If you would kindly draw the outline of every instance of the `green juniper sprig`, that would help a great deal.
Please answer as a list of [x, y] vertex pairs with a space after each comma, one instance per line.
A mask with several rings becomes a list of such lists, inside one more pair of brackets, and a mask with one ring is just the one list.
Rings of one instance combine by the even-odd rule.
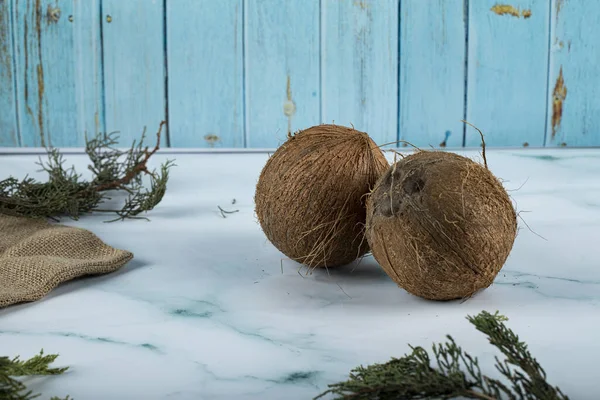
[[[47, 182], [39, 182], [27, 176], [22, 180], [11, 177], [0, 181], [0, 214], [19, 216], [56, 219], [62, 215], [77, 220], [82, 214], [94, 212], [111, 212], [117, 215], [116, 221], [131, 218], [139, 218], [140, 214], [151, 210], [160, 203], [166, 191], [170, 168], [174, 165], [172, 161], [168, 161], [162, 165], [159, 171], [150, 171], [147, 166], [149, 159], [159, 150], [161, 133], [166, 122], [162, 121], [158, 130], [156, 146], [152, 149], [143, 146], [146, 131], [142, 132], [142, 137], [137, 145], [135, 141], [130, 149], [124, 151], [114, 148], [118, 143], [117, 133], [99, 134], [90, 140], [86, 139], [85, 151], [92, 163], [87, 167], [94, 175], [90, 181], [83, 180], [73, 167], [65, 169], [63, 157], [56, 148], [48, 148], [48, 161], [36, 163], [48, 174]], [[110, 199], [106, 194], [117, 191], [127, 192], [128, 197], [121, 209], [101, 209], [100, 205]], [[143, 176], [150, 176], [150, 189], [143, 190]]]
[[488, 377], [481, 373], [477, 358], [462, 350], [450, 335], [446, 336], [448, 341], [442, 344], [432, 345], [436, 368], [432, 366], [430, 357], [423, 347], [411, 347], [412, 352], [399, 359], [395, 358], [384, 364], [375, 364], [365, 367], [361, 366], [352, 370], [347, 381], [329, 385], [329, 389], [314, 399], [319, 399], [328, 394], [336, 395], [335, 399], [376, 400], [407, 399], [451, 399], [459, 397], [486, 400], [510, 399], [543, 400], [569, 400], [558, 388], [547, 383], [545, 372], [528, 350], [526, 344], [520, 341], [517, 335], [503, 324], [508, 319], [497, 312], [493, 314], [484, 311], [474, 317], [470, 316], [466, 317], [478, 330], [486, 335], [490, 343], [496, 347], [506, 356], [506, 360], [500, 361], [496, 356], [496, 368], [510, 383], [510, 387], [499, 380]]
[[[53, 368], [49, 367], [56, 359], [59, 355], [53, 354], [45, 356], [42, 349], [39, 354], [27, 360], [20, 360], [18, 356], [12, 359], [5, 357], [0, 357], [0, 399], [5, 400], [30, 400], [39, 397], [41, 394], [34, 394], [30, 389], [29, 391], [23, 382], [14, 377], [20, 377], [46, 375], [56, 375], [63, 374], [69, 367], [59, 368]], [[61, 400], [61, 398], [56, 397], [52, 397], [51, 400]], [[72, 400], [68, 395], [64, 400]]]

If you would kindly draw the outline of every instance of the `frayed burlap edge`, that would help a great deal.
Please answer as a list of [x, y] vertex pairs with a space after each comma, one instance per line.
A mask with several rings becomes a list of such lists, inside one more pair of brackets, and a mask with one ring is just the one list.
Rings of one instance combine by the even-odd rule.
[[118, 270], [133, 258], [133, 254], [128, 251], [114, 248], [108, 245], [90, 231], [80, 228], [48, 223], [44, 221], [0, 215], [0, 308], [16, 304], [40, 300], [62, 283], [85, 276], [107, 274]]

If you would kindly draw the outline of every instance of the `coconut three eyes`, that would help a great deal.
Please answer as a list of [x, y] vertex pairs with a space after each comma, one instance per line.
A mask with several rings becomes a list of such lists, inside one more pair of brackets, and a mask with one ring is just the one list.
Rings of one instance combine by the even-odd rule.
[[408, 156], [391, 166], [378, 182], [367, 202], [367, 223], [366, 236], [374, 257], [390, 277], [401, 287], [414, 295], [433, 300], [448, 300], [467, 297], [491, 284], [504, 264], [512, 248], [516, 235], [517, 227], [516, 214], [509, 197], [499, 180], [485, 167], [465, 157], [440, 151], [420, 151]]
[[366, 133], [342, 126], [330, 125], [317, 125], [293, 135], [272, 154], [262, 171], [257, 184], [255, 196], [255, 210], [262, 229], [270, 242], [289, 258], [310, 267], [332, 267], [348, 264], [368, 252], [368, 245], [364, 237], [366, 214], [365, 198], [389, 165], [383, 153]]

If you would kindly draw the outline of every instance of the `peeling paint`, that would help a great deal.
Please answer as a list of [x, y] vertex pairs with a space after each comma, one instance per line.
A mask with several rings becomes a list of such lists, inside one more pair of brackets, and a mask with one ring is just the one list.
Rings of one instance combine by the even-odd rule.
[[438, 145], [442, 148], [445, 148], [447, 145], [448, 138], [451, 136], [451, 131], [447, 130], [445, 133], [444, 140]]
[[560, 13], [563, 6], [564, 0], [556, 0], [555, 7], [556, 5], [556, 19], [558, 19]]
[[501, 16], [505, 15], [509, 15], [518, 18], [522, 18], [527, 19], [531, 17], [532, 13], [530, 9], [526, 9], [521, 11], [519, 8], [515, 8], [514, 6], [505, 4], [495, 4], [490, 10], [496, 14]]
[[37, 74], [38, 96], [38, 123], [40, 128], [40, 132], [42, 144], [42, 146], [45, 146], [44, 125], [44, 120], [43, 107], [45, 86], [44, 81], [44, 71], [42, 65], [38, 63], [37, 68]]
[[47, 16], [48, 22], [52, 23], [56, 23], [60, 20], [61, 14], [61, 9], [57, 7], [53, 7], [53, 6], [49, 4], [47, 10]]
[[8, 31], [9, 29], [7, 25], [8, 20], [4, 18], [8, 13], [7, 8], [8, 4], [4, 3], [0, 3], [0, 14], [3, 18], [0, 18], [0, 51], [3, 56], [0, 62], [5, 65], [4, 70], [8, 72], [10, 71], [9, 64], [9, 57], [8, 48], [9, 38]]
[[100, 125], [99, 114], [97, 110], [94, 115], [94, 119], [95, 129], [94, 135], [100, 133]]
[[8, 13], [8, 4], [5, 2], [0, 2], [0, 63], [3, 67], [4, 74], [6, 74], [4, 78], [8, 81], [12, 81], [12, 61], [10, 55], [9, 49], [10, 37], [9, 32], [8, 19], [10, 16]]
[[0, 126], [4, 129], [0, 133], [0, 146], [4, 143], [11, 143], [18, 144], [19, 140], [15, 120], [8, 120], [3, 117], [16, 118], [16, 105], [15, 98], [14, 71], [11, 30], [12, 26], [11, 21], [11, 15], [9, 11], [9, 4], [5, 1], [0, 1], [0, 102], [4, 107], [8, 107], [7, 113], [0, 112]]
[[212, 147], [218, 142], [220, 141], [220, 140], [219, 136], [215, 134], [210, 133], [204, 136], [204, 140]]
[[45, 86], [44, 81], [44, 73], [42, 55], [42, 11], [41, 0], [36, 0], [36, 7], [35, 11], [36, 17], [36, 35], [38, 50], [38, 57], [39, 61], [36, 69], [37, 75], [38, 97], [38, 113], [37, 118], [40, 131], [41, 146], [46, 148], [46, 144], [44, 128], [44, 114], [43, 110]]
[[370, 7], [366, 0], [356, 0], [353, 2], [354, 6], [360, 7], [361, 9], [365, 10]]
[[27, 11], [24, 20], [24, 31], [23, 35], [24, 55], [24, 67], [23, 72], [24, 92], [24, 96], [26, 113], [34, 119], [33, 111], [30, 106], [29, 101], [29, 81], [28, 77], [29, 65], [29, 42], [28, 38], [29, 32], [29, 22], [27, 18], [30, 14], [30, 2], [27, 2]]
[[567, 95], [567, 87], [565, 86], [562, 65], [560, 69], [559, 75], [556, 81], [553, 93], [553, 102], [552, 125], [552, 138], [554, 138], [560, 125], [562, 119], [563, 109], [563, 105]]
[[519, 10], [514, 7], [510, 5], [503, 5], [495, 4], [491, 9], [491, 11], [499, 15], [510, 15], [519, 18], [520, 14]]
[[294, 102], [292, 97], [291, 82], [291, 78], [288, 74], [287, 78], [286, 91], [286, 95], [287, 99], [284, 103], [283, 108], [284, 113], [288, 119], [288, 135], [291, 135], [292, 126], [291, 122], [292, 118], [296, 111], [296, 106]]

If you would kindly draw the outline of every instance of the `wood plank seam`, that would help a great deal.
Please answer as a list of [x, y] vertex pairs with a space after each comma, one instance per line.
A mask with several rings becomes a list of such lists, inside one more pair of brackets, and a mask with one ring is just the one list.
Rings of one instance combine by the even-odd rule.
[[553, 0], [548, 0], [548, 22], [549, 26], [548, 33], [548, 51], [547, 68], [546, 75], [547, 73], [546, 96], [546, 111], [544, 133], [544, 139], [542, 147], [547, 147], [547, 143], [548, 131], [550, 127], [549, 123], [550, 109], [551, 90], [550, 92], [552, 78], [551, 73], [552, 51], [552, 37], [554, 37], [555, 32], [555, 28], [552, 23], [553, 13]]
[[248, 4], [248, 0], [242, 0], [242, 60], [243, 66], [242, 71], [243, 105], [242, 109], [243, 117], [243, 147], [248, 149], [249, 143], [249, 115], [248, 111], [249, 95], [247, 74], [248, 68], [248, 59], [247, 55], [248, 45], [248, 14], [247, 10]]
[[[467, 120], [468, 114], [468, 95], [469, 63], [469, 10], [470, 0], [463, 0], [463, 20], [465, 32], [465, 50], [464, 59], [464, 89], [463, 120]], [[465, 148], [466, 144], [467, 124], [463, 124], [462, 139], [462, 147]]]
[[13, 93], [13, 97], [15, 112], [15, 118], [17, 146], [22, 147], [23, 140], [21, 131], [18, 89], [17, 65], [16, 42], [16, 15], [15, 17], [16, 9], [14, 2], [16, 0], [9, 0], [8, 4], [9, 16], [11, 20], [10, 27], [11, 44], [12, 64], [13, 72], [12, 72], [14, 92]]
[[104, 14], [104, 0], [100, 0], [99, 3], [100, 10], [99, 11], [99, 25], [100, 47], [100, 64], [101, 93], [102, 115], [102, 125], [106, 132], [107, 123], [106, 90], [105, 67], [105, 51], [104, 28], [103, 20]]
[[396, 129], [396, 142], [395, 147], [398, 148], [400, 147], [401, 134], [401, 90], [401, 69], [402, 39], [402, 20], [403, 22], [402, 13], [402, 4], [403, 0], [398, 0], [397, 13], [398, 20], [397, 35], [397, 52], [398, 50], [397, 59], [397, 71], [396, 75], [397, 85], [397, 95], [396, 114], [397, 118]]
[[163, 0], [163, 27], [163, 40], [164, 72], [164, 79], [165, 109], [164, 113], [166, 122], [165, 148], [171, 147], [171, 134], [169, 112], [169, 88], [168, 81], [169, 83], [168, 54], [168, 32], [167, 23], [168, 25], [167, 16], [167, 0]]

